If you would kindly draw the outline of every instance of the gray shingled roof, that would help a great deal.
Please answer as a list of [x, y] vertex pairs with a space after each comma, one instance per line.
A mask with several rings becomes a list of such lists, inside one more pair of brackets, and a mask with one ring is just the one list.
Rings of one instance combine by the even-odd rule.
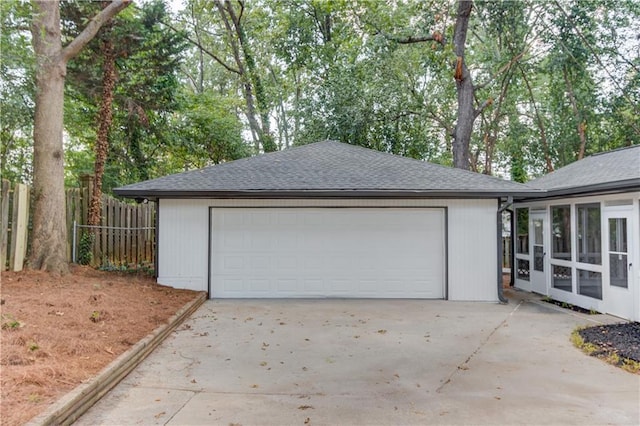
[[593, 155], [568, 165], [540, 178], [530, 181], [528, 185], [548, 191], [546, 196], [554, 196], [628, 189], [640, 189], [640, 144], [629, 147]]
[[243, 159], [129, 185], [116, 189], [115, 194], [132, 198], [195, 197], [272, 197], [354, 196], [427, 197], [467, 197], [530, 196], [540, 192], [527, 186], [493, 177], [416, 160], [333, 141], [325, 141]]

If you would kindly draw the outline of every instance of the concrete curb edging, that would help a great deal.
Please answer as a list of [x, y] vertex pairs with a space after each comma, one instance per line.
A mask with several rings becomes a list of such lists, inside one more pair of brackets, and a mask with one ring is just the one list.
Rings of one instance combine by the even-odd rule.
[[114, 360], [94, 377], [87, 382], [78, 386], [57, 401], [45, 411], [28, 422], [26, 426], [55, 425], [70, 425], [75, 421], [117, 384], [136, 367], [179, 325], [207, 300], [207, 293], [201, 293], [196, 299], [188, 303], [173, 315], [166, 324], [160, 326], [124, 353]]

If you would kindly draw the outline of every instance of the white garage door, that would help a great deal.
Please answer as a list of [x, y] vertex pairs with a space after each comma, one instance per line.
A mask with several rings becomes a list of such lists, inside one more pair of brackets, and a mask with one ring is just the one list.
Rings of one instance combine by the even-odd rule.
[[368, 298], [443, 298], [445, 285], [445, 213], [443, 209], [391, 208], [212, 208], [211, 213], [211, 256], [210, 273], [212, 298], [360, 297]]

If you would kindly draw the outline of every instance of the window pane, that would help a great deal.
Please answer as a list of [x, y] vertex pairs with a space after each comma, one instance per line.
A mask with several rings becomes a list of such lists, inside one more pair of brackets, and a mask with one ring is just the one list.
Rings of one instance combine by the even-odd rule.
[[553, 265], [553, 287], [559, 289], [570, 292], [572, 292], [572, 269], [569, 267]]
[[601, 273], [577, 269], [577, 275], [578, 293], [582, 295], [602, 300], [602, 282]]
[[522, 280], [529, 281], [530, 269], [530, 264], [529, 260], [517, 259], [517, 278]]
[[533, 247], [534, 251], [534, 270], [539, 271], [544, 271], [544, 256], [543, 247], [537, 245]]
[[529, 209], [516, 209], [516, 231], [517, 233], [516, 250], [517, 253], [525, 254], [529, 254]]
[[534, 221], [533, 219], [534, 237], [534, 245], [543, 245], [543, 220], [541, 219], [535, 219]]
[[610, 285], [618, 287], [626, 288], [628, 287], [627, 254], [610, 254]]
[[609, 218], [609, 251], [627, 253], [627, 224], [626, 218]]
[[594, 203], [592, 204], [584, 204], [576, 206], [577, 227], [577, 238], [578, 260], [580, 262], [592, 264], [602, 264], [601, 240], [600, 203]]
[[555, 206], [551, 208], [552, 220], [552, 257], [558, 259], [567, 260], [571, 260], [571, 221], [570, 206]]

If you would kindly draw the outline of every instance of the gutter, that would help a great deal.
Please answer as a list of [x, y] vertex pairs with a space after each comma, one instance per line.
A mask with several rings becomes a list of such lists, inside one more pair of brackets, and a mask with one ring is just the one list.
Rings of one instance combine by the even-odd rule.
[[[497, 212], [497, 218], [496, 222], [497, 226], [497, 289], [499, 302], [503, 304], [508, 304], [508, 300], [504, 295], [503, 291], [502, 272], [502, 259], [503, 255], [502, 240], [502, 213], [506, 210], [513, 205], [513, 197], [509, 196], [506, 202], [500, 206]], [[500, 199], [499, 202], [500, 205]]]
[[500, 197], [504, 197], [508, 195], [519, 198], [530, 198], [534, 199], [545, 194], [544, 190], [535, 189], [514, 191], [510, 190], [501, 191], [497, 190], [486, 191], [470, 190], [404, 190], [394, 189], [386, 190], [364, 189], [304, 189], [278, 190], [274, 189], [232, 190], [173, 190], [151, 189], [129, 189], [125, 187], [112, 190], [116, 195], [127, 198], [155, 200], [161, 198], [183, 199], [187, 198], [206, 199], [214, 198], [219, 199], [241, 198], [254, 199], [297, 199], [320, 198], [332, 199], [351, 198], [370, 198], [374, 199], [387, 198], [402, 198], [407, 199], [411, 198], [428, 199], [486, 199]]
[[558, 188], [548, 188], [544, 189], [539, 187], [531, 186], [536, 189], [545, 191], [539, 195], [525, 196], [518, 200], [524, 202], [535, 201], [542, 199], [546, 199], [572, 197], [590, 195], [595, 195], [624, 192], [636, 190], [640, 190], [640, 178], [633, 178], [624, 180], [609, 182], [605, 182], [580, 186], [573, 186]]

